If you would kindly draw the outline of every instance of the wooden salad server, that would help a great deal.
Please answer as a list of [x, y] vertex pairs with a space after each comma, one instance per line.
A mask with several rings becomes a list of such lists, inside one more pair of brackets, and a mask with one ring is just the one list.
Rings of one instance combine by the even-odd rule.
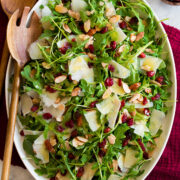
[[[18, 9], [22, 12], [25, 6], [31, 7], [32, 8], [36, 2], [38, 0], [1, 0], [1, 5], [6, 15], [7, 15], [9, 19], [13, 13]], [[0, 97], [1, 95], [4, 82], [5, 75], [7, 64], [9, 57], [9, 52], [7, 42], [7, 40], [5, 40], [4, 46], [0, 63], [0, 73], [1, 71], [0, 80]]]
[[14, 79], [12, 91], [12, 95], [10, 108], [8, 125], [7, 130], [5, 147], [4, 154], [3, 164], [2, 175], [1, 180], [9, 180], [9, 174], [11, 161], [13, 144], [15, 125], [17, 114], [17, 110], [19, 97], [20, 77], [20, 72], [21, 70], [24, 66], [30, 59], [29, 55], [28, 57], [27, 49], [31, 43], [38, 39], [38, 38], [42, 32], [42, 29], [40, 21], [38, 16], [34, 11], [33, 13], [30, 22], [29, 26], [27, 26], [27, 17], [29, 13], [30, 9], [30, 7], [25, 7], [22, 14], [21, 21], [19, 26], [17, 25], [17, 21], [20, 17], [19, 10], [15, 11], [15, 12], [11, 17], [8, 24], [7, 33], [7, 41], [10, 52], [12, 56], [15, 60], [15, 66]]

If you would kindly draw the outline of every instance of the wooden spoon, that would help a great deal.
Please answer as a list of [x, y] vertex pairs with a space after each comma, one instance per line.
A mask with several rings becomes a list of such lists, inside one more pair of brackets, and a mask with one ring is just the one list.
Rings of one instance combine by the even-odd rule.
[[[33, 7], [37, 0], [1, 0], [1, 4], [4, 11], [8, 17], [9, 19], [13, 13], [18, 9], [19, 9], [21, 13], [22, 12], [25, 6]], [[4, 80], [7, 64], [9, 57], [9, 52], [7, 43], [7, 39], [4, 44], [4, 46], [0, 63], [0, 70], [1, 74], [0, 79], [0, 96], [1, 96]]]
[[9, 172], [12, 154], [13, 142], [15, 125], [17, 114], [17, 109], [19, 97], [20, 75], [21, 68], [25, 67], [24, 66], [30, 59], [27, 52], [27, 49], [31, 43], [35, 41], [39, 37], [42, 32], [42, 29], [41, 24], [39, 18], [35, 12], [32, 15], [30, 24], [27, 28], [27, 17], [30, 10], [30, 8], [29, 7], [25, 7], [22, 16], [21, 21], [19, 26], [17, 26], [17, 21], [20, 16], [19, 15], [19, 10], [15, 11], [15, 12], [10, 19], [8, 24], [7, 33], [7, 41], [10, 52], [12, 56], [16, 61], [15, 65], [15, 69], [13, 87], [11, 103], [10, 107], [9, 118], [6, 137], [6, 141], [4, 154], [3, 165], [2, 176], [1, 180], [9, 180]]

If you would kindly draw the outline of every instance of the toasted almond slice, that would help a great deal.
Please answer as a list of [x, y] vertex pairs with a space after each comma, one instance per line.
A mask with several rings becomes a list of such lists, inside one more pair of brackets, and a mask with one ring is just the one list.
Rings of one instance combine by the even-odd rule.
[[154, 54], [152, 53], [155, 53], [152, 49], [148, 48], [144, 50], [146, 51], [146, 52]]
[[65, 141], [65, 146], [67, 150], [70, 150], [71, 149], [69, 143], [69, 141]]
[[112, 134], [108, 136], [108, 140], [110, 144], [115, 144], [116, 138], [116, 137]]
[[133, 103], [137, 104], [136, 103], [144, 101], [143, 100], [143, 96], [141, 94], [137, 93], [135, 93], [129, 101], [129, 102]]
[[96, 29], [90, 29], [87, 34], [90, 36], [92, 36], [96, 33]]
[[131, 93], [131, 91], [129, 87], [126, 83], [122, 82], [122, 86], [124, 91], [126, 92], [124, 93]]
[[62, 75], [55, 78], [55, 83], [60, 83], [64, 81], [67, 77], [66, 75]]
[[72, 91], [71, 96], [75, 97], [73, 96], [78, 96], [80, 94], [81, 90], [81, 88], [77, 87]]
[[56, 139], [53, 135], [51, 138], [50, 136], [50, 144], [53, 146], [55, 146], [57, 143]]
[[80, 127], [82, 126], [83, 122], [83, 116], [81, 114], [77, 119], [77, 126]]
[[96, 59], [96, 55], [88, 52], [87, 54], [89, 57], [89, 58], [93, 60], [95, 57]]
[[65, 8], [63, 4], [60, 4], [55, 6], [55, 11], [60, 13], [63, 14], [68, 12], [68, 9], [66, 7]]
[[65, 109], [65, 105], [64, 104], [60, 104], [58, 107], [59, 110], [64, 111]]
[[73, 84], [76, 85], [78, 84], [78, 81], [74, 80], [73, 79]]
[[160, 87], [162, 86], [160, 83], [154, 80], [150, 80], [150, 83], [157, 85]]
[[58, 96], [56, 100], [55, 99], [55, 104], [59, 104], [61, 100], [60, 96], [59, 98]]
[[138, 89], [141, 85], [141, 83], [139, 82], [137, 83], [135, 83], [130, 86], [130, 89], [134, 91]]
[[85, 138], [80, 136], [75, 137], [78, 139], [76, 140], [80, 140], [79, 141], [84, 143], [88, 142], [88, 139]]
[[137, 41], [141, 40], [144, 36], [144, 32], [140, 32], [138, 35], [137, 33], [136, 40]]
[[133, 43], [136, 39], [136, 35], [133, 33], [131, 33], [130, 36], [130, 42]]
[[86, 15], [89, 16], [93, 14], [94, 14], [95, 11], [93, 10], [91, 11], [86, 11]]
[[126, 23], [127, 21], [128, 23], [131, 19], [131, 17], [127, 16], [125, 18]]
[[101, 63], [103, 68], [105, 68], [109, 65], [107, 63]]
[[102, 30], [103, 29], [97, 26], [95, 26], [96, 31], [98, 32]]
[[94, 42], [92, 35], [87, 43], [86, 42], [85, 48], [87, 49], [89, 46], [90, 45], [94, 43]]
[[147, 88], [146, 87], [145, 92], [149, 94], [150, 92], [151, 94], [152, 90], [151, 88]]
[[114, 172], [117, 172], [118, 170], [118, 161], [117, 160], [113, 160], [112, 163], [112, 167]]
[[39, 104], [41, 100], [38, 98], [33, 98], [32, 100], [33, 104]]
[[80, 13], [79, 12], [75, 12], [71, 10], [68, 10], [68, 12], [69, 16], [70, 16], [77, 20], [78, 22], [80, 19]]
[[104, 92], [104, 93], [102, 97], [102, 99], [105, 99], [109, 97], [112, 93], [112, 91], [110, 87]]
[[67, 24], [63, 24], [63, 28], [66, 32], [71, 33], [72, 32], [68, 25]]
[[86, 33], [90, 30], [91, 24], [91, 22], [89, 18], [84, 24], [84, 29]]
[[111, 24], [115, 24], [115, 23], [119, 22], [120, 18], [120, 15], [116, 15], [112, 16], [109, 20], [109, 21]]
[[43, 68], [48, 69], [52, 68], [51, 67], [48, 63], [44, 62], [42, 62], [42, 64]]
[[82, 146], [84, 143], [79, 141], [77, 138], [75, 138], [72, 140], [72, 144], [76, 149], [78, 146]]

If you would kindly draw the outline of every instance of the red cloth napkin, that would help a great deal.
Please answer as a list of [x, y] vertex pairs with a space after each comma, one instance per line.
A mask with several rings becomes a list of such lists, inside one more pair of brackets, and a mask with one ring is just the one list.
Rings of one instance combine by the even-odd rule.
[[[172, 132], [166, 148], [160, 160], [154, 169], [148, 177], [147, 180], [169, 180], [180, 179], [180, 124], [178, 121], [180, 118], [180, 105], [178, 102], [177, 104], [177, 110], [175, 119]], [[180, 90], [180, 63], [178, 63], [178, 59], [180, 62], [180, 31], [170, 26], [163, 24], [170, 40], [174, 55], [175, 59], [176, 67], [177, 70], [178, 90]], [[4, 94], [3, 94], [0, 100], [0, 154], [0, 159], [4, 158], [3, 157], [4, 146], [5, 140], [5, 134], [7, 123], [7, 119], [5, 105], [5, 99]], [[4, 42], [6, 34], [7, 17], [5, 15], [0, 6], [0, 58], [2, 51]], [[17, 165], [24, 167], [24, 166], [17, 153], [16, 149], [15, 148], [13, 149], [12, 164]], [[180, 99], [180, 93], [178, 93], [178, 99]]]

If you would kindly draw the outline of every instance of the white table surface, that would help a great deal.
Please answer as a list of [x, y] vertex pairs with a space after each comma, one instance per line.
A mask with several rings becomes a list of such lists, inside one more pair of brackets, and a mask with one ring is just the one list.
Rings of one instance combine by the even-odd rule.
[[[160, 20], [162, 20], [168, 18], [168, 20], [164, 21], [167, 24], [175, 27], [180, 29], [180, 6], [174, 6], [168, 5], [164, 3], [160, 0], [147, 0], [147, 1], [158, 16]], [[34, 180], [34, 178], [25, 170], [20, 167], [14, 166], [12, 166], [11, 171], [11, 175], [10, 180]], [[0, 177], [1, 175], [2, 162], [0, 159]]]
[[166, 4], [160, 0], [147, 0], [147, 1], [158, 16], [160, 20], [162, 20], [167, 18], [169, 19], [163, 22], [167, 24], [173, 26], [179, 29], [180, 29], [180, 6], [174, 6]]

